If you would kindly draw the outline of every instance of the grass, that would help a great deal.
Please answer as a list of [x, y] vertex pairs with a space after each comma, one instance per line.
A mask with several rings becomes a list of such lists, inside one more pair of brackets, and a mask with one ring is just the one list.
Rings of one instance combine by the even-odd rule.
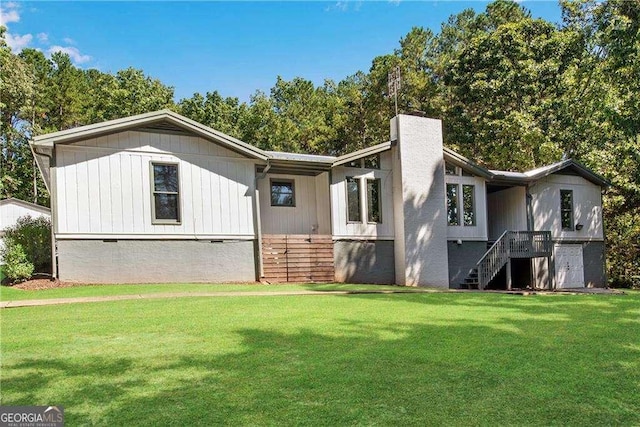
[[282, 284], [267, 285], [259, 284], [140, 284], [133, 285], [127, 284], [119, 285], [87, 285], [65, 288], [56, 288], [35, 291], [25, 290], [4, 286], [0, 287], [0, 301], [12, 301], [34, 299], [40, 299], [126, 295], [185, 292], [185, 293], [208, 292], [274, 292], [312, 290], [320, 291], [343, 290], [397, 290], [399, 286], [361, 285], [331, 284], [310, 284], [304, 285]]
[[456, 294], [450, 293], [328, 296], [282, 296], [121, 301], [8, 309], [2, 310], [2, 360], [1, 405], [63, 405], [67, 424], [128, 425], [533, 425], [640, 425], [640, 293], [632, 292], [622, 296], [517, 296], [497, 294]]

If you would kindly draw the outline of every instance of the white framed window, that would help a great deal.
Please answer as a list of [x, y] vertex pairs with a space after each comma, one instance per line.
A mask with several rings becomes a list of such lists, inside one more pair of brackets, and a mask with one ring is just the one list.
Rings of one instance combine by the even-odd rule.
[[367, 220], [369, 223], [373, 223], [377, 224], [382, 223], [381, 200], [381, 181], [378, 177], [373, 179], [367, 179], [366, 182], [367, 190], [366, 194], [367, 200]]
[[360, 222], [362, 221], [361, 210], [361, 206], [360, 179], [352, 177], [346, 177], [347, 205], [347, 222], [351, 223]]
[[456, 226], [460, 225], [459, 204], [459, 184], [446, 184], [447, 206], [447, 220], [449, 226]]
[[295, 207], [295, 186], [292, 180], [273, 179], [270, 181], [271, 191], [271, 206], [280, 207]]
[[447, 221], [449, 226], [476, 226], [475, 185], [451, 183], [446, 183], [446, 193], [447, 199], [446, 203], [447, 211]]
[[560, 190], [560, 202], [561, 224], [563, 230], [574, 230], [574, 223], [573, 200], [573, 190]]
[[152, 223], [157, 224], [181, 224], [180, 211], [180, 196], [179, 173], [179, 166], [177, 163], [157, 162], [151, 162], [152, 194]]

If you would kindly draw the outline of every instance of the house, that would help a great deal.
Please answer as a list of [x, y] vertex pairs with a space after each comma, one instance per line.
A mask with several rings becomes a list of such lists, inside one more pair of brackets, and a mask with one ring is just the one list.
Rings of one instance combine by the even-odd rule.
[[[50, 209], [46, 207], [15, 198], [0, 199], [0, 249], [2, 249], [4, 242], [1, 240], [4, 235], [4, 230], [9, 227], [15, 226], [19, 217], [30, 216], [33, 218], [44, 217], [50, 218]], [[0, 254], [0, 264], [4, 263]]]
[[61, 280], [91, 282], [122, 282], [339, 281], [446, 287], [569, 287], [605, 285], [601, 191], [608, 185], [604, 179], [571, 159], [525, 173], [488, 170], [443, 146], [441, 121], [402, 114], [390, 121], [391, 141], [338, 157], [264, 151], [172, 112], [165, 110], [38, 136], [30, 144], [51, 195], [53, 215], [53, 233], [57, 248], [57, 274]]

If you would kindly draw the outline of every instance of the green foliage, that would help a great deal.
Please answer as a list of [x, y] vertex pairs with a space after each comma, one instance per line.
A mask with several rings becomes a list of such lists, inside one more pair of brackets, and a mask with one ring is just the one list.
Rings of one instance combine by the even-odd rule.
[[19, 218], [14, 226], [9, 227], [5, 229], [3, 239], [7, 247], [14, 245], [20, 246], [26, 256], [26, 258], [32, 265], [32, 269], [40, 273], [47, 273], [51, 272], [51, 223], [49, 218], [45, 217], [40, 217], [34, 218], [28, 215]]
[[0, 252], [4, 261], [3, 272], [12, 283], [19, 282], [29, 279], [33, 273], [34, 269], [33, 264], [29, 260], [21, 244], [18, 243], [13, 240], [4, 238], [4, 246]]

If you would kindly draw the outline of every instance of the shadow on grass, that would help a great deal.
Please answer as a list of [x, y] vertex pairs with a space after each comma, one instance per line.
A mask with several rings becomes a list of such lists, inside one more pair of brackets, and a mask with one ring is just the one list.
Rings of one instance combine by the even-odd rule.
[[[544, 300], [545, 307], [567, 314], [560, 322], [538, 307], [498, 298], [495, 304], [481, 304], [473, 298], [443, 300], [437, 295], [365, 296], [390, 304], [407, 298], [446, 312], [451, 305], [468, 305], [477, 311], [477, 321], [440, 315], [437, 322], [428, 319], [391, 323], [382, 318], [363, 321], [346, 318], [336, 320], [326, 332], [301, 328], [290, 334], [266, 328], [239, 328], [234, 331], [240, 338], [242, 350], [210, 355], [186, 350], [159, 360], [128, 354], [116, 359], [86, 354], [54, 358], [28, 358], [5, 368], [2, 405], [57, 404], [65, 406], [68, 424], [137, 425], [311, 425], [376, 424], [386, 425], [477, 424], [581, 425], [612, 424], [634, 425], [640, 423], [640, 337], [635, 330], [616, 322], [615, 315], [603, 310], [599, 317], [610, 325], [606, 335], [586, 324], [579, 308], [569, 309], [562, 301]], [[506, 306], [516, 310], [501, 317], [491, 317], [486, 310]], [[46, 395], [51, 402], [40, 401]]]

